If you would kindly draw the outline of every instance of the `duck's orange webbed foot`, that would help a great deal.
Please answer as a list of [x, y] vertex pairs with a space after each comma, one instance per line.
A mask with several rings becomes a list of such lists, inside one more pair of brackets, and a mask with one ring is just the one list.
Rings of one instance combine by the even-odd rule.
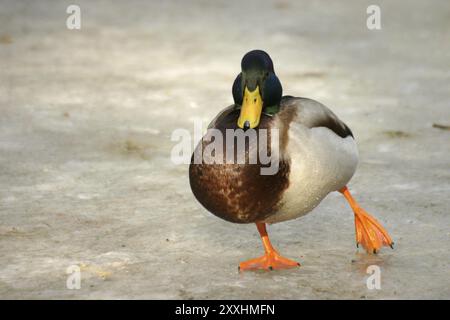
[[393, 241], [387, 232], [378, 221], [359, 206], [350, 193], [347, 187], [343, 187], [340, 191], [348, 201], [355, 215], [355, 227], [357, 247], [360, 243], [368, 253], [377, 253], [382, 246], [390, 246], [393, 250]]
[[291, 260], [279, 255], [276, 251], [274, 251], [257, 258], [248, 260], [240, 263], [239, 266], [239, 270], [243, 271], [248, 270], [261, 270], [259, 269], [269, 270], [286, 269], [301, 266], [298, 262]]
[[272, 246], [268, 237], [265, 224], [263, 223], [256, 223], [257, 227], [260, 234], [264, 246], [265, 252], [263, 256], [245, 261], [239, 264], [239, 271], [254, 270], [261, 270], [259, 269], [270, 270], [285, 269], [292, 268], [300, 266], [298, 262], [288, 259], [278, 254], [278, 253]]

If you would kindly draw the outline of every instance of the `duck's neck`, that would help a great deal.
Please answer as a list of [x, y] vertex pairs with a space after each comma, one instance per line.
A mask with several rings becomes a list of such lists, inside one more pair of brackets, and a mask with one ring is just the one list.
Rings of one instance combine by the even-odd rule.
[[266, 107], [263, 109], [263, 113], [268, 115], [272, 116], [279, 112], [280, 110], [280, 108], [279, 104], [275, 105]]

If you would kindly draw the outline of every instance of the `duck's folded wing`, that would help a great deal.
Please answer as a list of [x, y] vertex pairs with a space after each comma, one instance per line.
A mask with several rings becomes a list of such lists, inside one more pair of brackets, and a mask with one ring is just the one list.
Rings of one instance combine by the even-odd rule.
[[282, 99], [281, 103], [282, 109], [294, 111], [295, 109], [296, 117], [292, 120], [309, 128], [320, 127], [326, 127], [342, 138], [349, 136], [353, 136], [352, 132], [349, 127], [336, 116], [332, 111], [322, 104], [314, 100], [306, 98], [301, 98], [287, 96]]

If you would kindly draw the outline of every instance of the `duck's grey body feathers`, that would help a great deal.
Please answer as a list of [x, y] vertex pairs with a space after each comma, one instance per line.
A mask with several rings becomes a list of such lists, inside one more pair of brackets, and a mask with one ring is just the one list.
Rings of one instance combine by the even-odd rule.
[[[333, 112], [319, 102], [304, 98], [296, 98], [287, 96], [281, 100], [279, 112], [274, 115], [263, 114], [259, 128], [279, 129], [279, 140], [280, 170], [273, 176], [260, 176], [259, 165], [216, 164], [218, 165], [190, 164], [190, 177], [191, 187], [198, 200], [211, 212], [226, 220], [240, 223], [261, 222], [273, 223], [293, 219], [306, 214], [316, 207], [327, 194], [345, 186], [355, 172], [358, 160], [357, 148], [351, 131]], [[218, 129], [224, 133], [225, 128], [235, 129], [239, 112], [237, 105], [231, 105], [219, 113], [212, 121], [208, 128]], [[251, 152], [257, 152], [257, 148], [250, 147]], [[206, 144], [205, 140], [199, 144]]]
[[295, 108], [297, 113], [296, 122], [309, 128], [320, 127], [325, 127], [331, 130], [339, 136], [343, 138], [353, 135], [351, 131], [344, 122], [343, 122], [327, 107], [317, 101], [307, 98], [284, 96], [281, 102], [282, 108]]
[[267, 219], [266, 222], [273, 223], [293, 219], [306, 214], [318, 205], [328, 193], [339, 190], [347, 184], [355, 172], [358, 161], [358, 151], [351, 131], [333, 112], [319, 102], [310, 99], [302, 98], [284, 97], [281, 103], [281, 111], [275, 116], [275, 121], [286, 122], [283, 118], [288, 114], [294, 113], [289, 125], [286, 147], [283, 153], [284, 158], [289, 162], [289, 185], [284, 192], [278, 207], [278, 212]]

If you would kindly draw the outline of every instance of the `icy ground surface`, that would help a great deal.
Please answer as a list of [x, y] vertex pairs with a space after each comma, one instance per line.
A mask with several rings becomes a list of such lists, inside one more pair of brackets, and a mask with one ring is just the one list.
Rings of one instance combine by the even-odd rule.
[[[450, 131], [432, 125], [450, 125], [450, 40], [450, 5], [449, 1], [376, 1], [382, 8], [382, 31], [369, 31], [366, 27], [366, 9], [373, 1], [301, 1], [237, 2], [202, 0], [189, 4], [185, 1], [154, 3], [147, 1], [77, 1], [82, 11], [82, 30], [72, 31], [65, 29], [66, 8], [73, 1], [0, 1], [0, 298], [177, 298], [253, 298], [297, 299], [314, 298], [388, 299], [407, 298], [450, 298]], [[263, 48], [271, 54], [286, 94], [310, 97], [330, 106], [352, 129], [359, 144], [361, 163], [350, 185], [360, 203], [386, 226], [396, 242], [395, 250], [385, 249], [378, 255], [367, 255], [355, 248], [353, 214], [340, 194], [332, 194], [307, 217], [269, 227], [269, 234], [280, 252], [303, 263], [297, 271], [237, 273], [238, 262], [263, 253], [255, 226], [229, 224], [206, 212], [193, 197], [189, 188], [186, 165], [175, 166], [170, 160], [171, 134], [175, 128], [193, 129], [192, 120], [201, 119], [205, 124], [232, 101], [231, 88], [243, 54], [253, 48]], [[75, 264], [81, 267], [82, 281], [80, 290], [66, 289], [66, 268]], [[369, 290], [366, 286], [368, 265], [381, 267], [381, 290]]]

